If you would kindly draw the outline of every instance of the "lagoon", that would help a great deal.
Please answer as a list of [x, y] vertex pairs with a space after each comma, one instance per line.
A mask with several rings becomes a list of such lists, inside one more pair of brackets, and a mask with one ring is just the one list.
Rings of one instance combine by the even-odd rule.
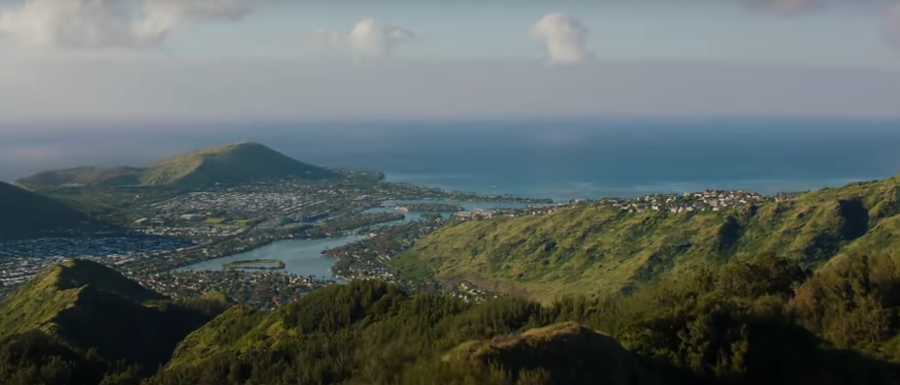
[[[341, 246], [366, 238], [360, 235], [320, 239], [294, 239], [277, 241], [253, 250], [231, 256], [213, 259], [180, 268], [174, 271], [190, 271], [223, 270], [223, 265], [232, 262], [252, 260], [269, 259], [282, 260], [285, 264], [285, 269], [273, 271], [306, 276], [314, 275], [320, 278], [334, 279], [331, 272], [331, 268], [337, 260], [321, 255], [324, 250]], [[366, 212], [398, 212], [392, 208], [397, 204], [424, 203], [440, 203], [459, 204], [468, 210], [477, 207], [482, 209], [505, 208], [523, 208], [528, 204], [516, 203], [492, 202], [465, 202], [430, 200], [416, 201], [407, 200], [394, 202], [368, 210]], [[389, 222], [375, 226], [387, 226], [398, 223], [420, 219], [421, 213], [409, 212], [403, 221]], [[446, 217], [454, 213], [440, 213]]]
[[321, 254], [323, 250], [344, 245], [361, 239], [364, 237], [355, 235], [345, 237], [321, 239], [285, 240], [275, 242], [265, 246], [246, 252], [226, 257], [209, 260], [177, 269], [174, 271], [189, 271], [222, 270], [225, 263], [258, 259], [277, 259], [285, 262], [285, 269], [275, 271], [304, 276], [316, 275], [316, 277], [333, 279], [331, 268], [336, 260], [326, 257]]

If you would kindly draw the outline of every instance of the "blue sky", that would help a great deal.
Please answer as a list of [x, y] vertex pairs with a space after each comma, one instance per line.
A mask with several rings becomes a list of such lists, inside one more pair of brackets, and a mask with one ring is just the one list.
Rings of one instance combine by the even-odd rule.
[[[0, 0], [0, 130], [23, 122], [113, 120], [255, 120], [469, 117], [582, 116], [900, 116], [900, 45], [889, 42], [893, 32], [900, 43], [900, 5], [889, 1], [864, 7], [861, 0], [580, 0], [383, 1], [189, 0]], [[771, 6], [828, 3], [826, 8], [791, 16], [778, 12], [752, 12], [750, 4], [762, 2]]]

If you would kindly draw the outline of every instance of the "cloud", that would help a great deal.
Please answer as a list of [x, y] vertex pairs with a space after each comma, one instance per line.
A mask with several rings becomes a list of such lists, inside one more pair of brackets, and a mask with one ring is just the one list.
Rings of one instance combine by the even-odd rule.
[[144, 20], [135, 19], [121, 1], [107, 0], [29, 0], [20, 7], [0, 13], [0, 36], [8, 35], [25, 45], [78, 49], [121, 48], [144, 48], [160, 44], [173, 28], [181, 22], [191, 20], [237, 20], [250, 10], [239, 0], [147, 0], [144, 4]]
[[321, 49], [331, 49], [348, 50], [359, 57], [368, 58], [376, 58], [390, 55], [397, 47], [415, 38], [415, 34], [409, 30], [389, 24], [385, 24], [370, 18], [357, 22], [349, 32], [345, 33], [336, 31], [322, 30], [316, 32], [311, 38], [312, 43]]
[[143, 7], [145, 18], [142, 30], [150, 34], [167, 32], [182, 22], [193, 20], [220, 21], [235, 21], [239, 20], [249, 13], [250, 9], [246, 2], [241, 0], [146, 0]]
[[748, 5], [750, 10], [758, 13], [789, 17], [796, 16], [800, 16], [824, 10], [827, 6], [824, 0], [749, 0]]
[[882, 33], [887, 43], [896, 48], [900, 49], [900, 3], [897, 3], [887, 10], [882, 25]]
[[112, 1], [96, 0], [30, 0], [19, 8], [0, 13], [0, 35], [5, 34], [11, 36], [23, 44], [39, 46], [55, 46], [69, 48], [144, 47], [153, 45], [162, 40], [165, 34], [143, 34], [135, 25], [127, 9]]
[[589, 31], [578, 19], [559, 13], [554, 13], [546, 15], [531, 27], [532, 36], [544, 42], [549, 62], [557, 64], [574, 64], [583, 62], [591, 56], [586, 46], [586, 39]]

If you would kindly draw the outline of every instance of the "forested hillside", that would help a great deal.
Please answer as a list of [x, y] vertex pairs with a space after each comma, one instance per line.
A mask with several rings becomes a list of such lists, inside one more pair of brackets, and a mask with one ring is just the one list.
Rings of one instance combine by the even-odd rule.
[[900, 180], [896, 177], [880, 181], [856, 183], [837, 189], [826, 189], [803, 195], [792, 201], [762, 203], [722, 212], [678, 213], [651, 211], [633, 214], [608, 205], [569, 209], [548, 215], [461, 222], [449, 225], [419, 241], [413, 249], [394, 258], [392, 264], [412, 280], [434, 277], [447, 283], [472, 282], [479, 286], [546, 301], [563, 294], [597, 292], [614, 295], [666, 276], [676, 276], [703, 266], [718, 265], [730, 260], [772, 253], [798, 261], [809, 267], [819, 267], [846, 253], [892, 253], [900, 250]]
[[[85, 315], [102, 308], [91, 323], [81, 323], [83, 336], [76, 341], [38, 318], [17, 319], [34, 327], [15, 326], [0, 344], [0, 374], [10, 385], [115, 384], [173, 385], [286, 384], [643, 384], [890, 384], [900, 380], [897, 313], [900, 308], [900, 260], [889, 256], [846, 256], [814, 276], [795, 261], [762, 254], [751, 261], [733, 260], [714, 271], [703, 269], [669, 280], [662, 280], [638, 289], [629, 296], [611, 299], [594, 296], [567, 297], [548, 305], [506, 297], [475, 305], [440, 294], [410, 294], [396, 286], [375, 281], [358, 281], [315, 291], [300, 301], [269, 312], [234, 306], [183, 339], [170, 353], [173, 359], [160, 369], [136, 366], [102, 348], [108, 344], [145, 351], [157, 330], [184, 329], [182, 318], [131, 318], [133, 336], [118, 334], [122, 311], [133, 311], [133, 305], [111, 302], [101, 307], [89, 302], [69, 303], [66, 310]], [[21, 306], [23, 294], [32, 299], [49, 299], [64, 286], [52, 285], [43, 297], [37, 283], [0, 304], [6, 315], [10, 306]], [[127, 297], [144, 295], [121, 283], [92, 291], [132, 292]], [[72, 287], [85, 283], [75, 278]]]
[[[8, 366], [2, 370], [18, 372], [14, 376], [1, 378], [31, 378], [28, 383], [37, 383], [46, 373], [28, 373], [28, 365], [43, 363], [66, 373], [56, 373], [49, 377], [74, 375], [83, 371], [100, 371], [91, 376], [102, 378], [104, 372], [121, 370], [146, 375], [152, 374], [158, 366], [168, 361], [176, 345], [190, 332], [206, 323], [231, 304], [202, 299], [186, 302], [171, 302], [161, 295], [147, 289], [106, 267], [89, 261], [72, 260], [48, 268], [0, 302], [0, 338], [7, 342], [1, 345], [10, 352], [22, 349], [28, 354], [3, 356]], [[51, 357], [59, 355], [64, 360], [55, 362]], [[83, 362], [86, 367], [79, 365], [68, 366], [73, 362]]]

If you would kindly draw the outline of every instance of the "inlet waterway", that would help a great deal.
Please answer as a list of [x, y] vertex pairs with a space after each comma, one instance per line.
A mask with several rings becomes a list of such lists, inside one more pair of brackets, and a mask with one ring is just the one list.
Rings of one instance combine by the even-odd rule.
[[363, 236], [354, 235], [343, 237], [320, 239], [285, 240], [275, 242], [243, 253], [209, 260], [186, 266], [175, 270], [180, 271], [224, 270], [224, 264], [232, 262], [260, 259], [276, 259], [285, 262], [285, 269], [277, 271], [304, 276], [315, 276], [319, 278], [332, 278], [331, 269], [336, 260], [322, 255], [322, 251], [331, 248], [342, 246], [364, 238]]
[[[196, 271], [225, 270], [223, 265], [231, 262], [264, 259], [276, 259], [285, 262], [285, 269], [275, 271], [304, 276], [333, 279], [331, 268], [337, 260], [321, 255], [324, 250], [342, 246], [366, 238], [361, 235], [349, 235], [349, 236], [320, 239], [294, 239], [277, 241], [246, 252], [225, 257], [208, 260], [179, 268], [173, 271]], [[398, 212], [393, 208], [397, 205], [417, 203], [435, 203], [458, 204], [469, 210], [476, 207], [482, 209], [505, 208], [523, 208], [528, 204], [500, 202], [465, 202], [425, 200], [421, 201], [400, 201], [387, 203], [383, 206], [370, 209], [365, 212]], [[380, 224], [384, 226], [420, 219], [422, 213], [415, 212], [405, 212], [406, 218], [402, 221]], [[446, 217], [454, 213], [440, 213]]]

